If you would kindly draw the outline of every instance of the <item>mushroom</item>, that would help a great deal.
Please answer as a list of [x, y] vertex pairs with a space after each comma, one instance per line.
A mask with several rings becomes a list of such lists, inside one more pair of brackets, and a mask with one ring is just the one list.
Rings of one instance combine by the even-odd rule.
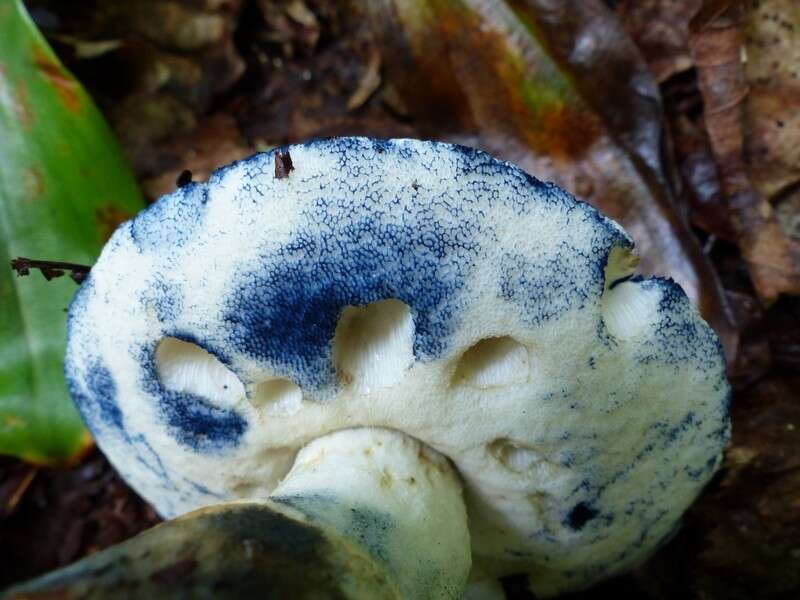
[[[531, 588], [541, 598], [581, 588], [639, 564], [673, 533], [682, 514], [716, 470], [729, 435], [728, 386], [720, 343], [677, 284], [668, 279], [636, 277], [633, 243], [620, 226], [556, 186], [540, 182], [514, 166], [473, 149], [435, 142], [343, 138], [315, 141], [257, 155], [216, 171], [206, 183], [188, 183], [119, 227], [70, 306], [66, 373], [72, 395], [103, 451], [126, 480], [166, 518], [230, 500], [266, 500], [291, 507], [353, 539], [348, 513], [363, 502], [383, 510], [388, 528], [401, 523], [391, 546], [372, 549], [407, 597], [421, 597], [417, 556], [435, 566], [438, 595], [458, 596], [470, 560], [459, 552], [470, 545], [473, 581], [527, 572]], [[410, 491], [431, 473], [430, 456], [439, 467], [451, 463], [459, 478], [443, 475], [437, 486], [446, 500]], [[402, 450], [418, 443], [418, 460]]]
[[470, 567], [470, 547], [460, 483], [446, 459], [399, 432], [370, 428], [337, 431], [313, 441], [299, 453], [294, 466], [271, 498], [255, 502], [232, 502], [200, 509], [58, 571], [7, 590], [3, 600], [29, 600], [33, 598], [205, 598], [240, 600], [244, 598], [456, 598], [464, 587]]

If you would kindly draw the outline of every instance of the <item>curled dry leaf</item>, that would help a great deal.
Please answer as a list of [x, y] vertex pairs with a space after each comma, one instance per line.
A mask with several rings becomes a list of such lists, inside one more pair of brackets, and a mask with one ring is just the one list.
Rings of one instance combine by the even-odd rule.
[[372, 95], [379, 88], [381, 81], [381, 76], [380, 72], [381, 64], [381, 57], [380, 53], [377, 49], [373, 49], [357, 87], [347, 101], [347, 109], [352, 111], [361, 107]]
[[291, 58], [298, 49], [307, 53], [315, 48], [319, 39], [321, 28], [316, 15], [306, 4], [303, 0], [258, 0], [258, 5], [267, 29], [263, 34], [270, 42], [281, 44], [284, 57]]
[[710, 3], [708, 10], [701, 11], [692, 23], [691, 47], [698, 71], [698, 79], [705, 106], [704, 118], [711, 146], [719, 169], [723, 190], [731, 211], [732, 225], [754, 286], [761, 298], [766, 301], [772, 301], [781, 293], [800, 293], [800, 244], [786, 236], [777, 221], [770, 204], [753, 184], [750, 174], [756, 165], [746, 163], [744, 149], [744, 113], [748, 87], [742, 62], [743, 36], [742, 27], [743, 3], [734, 1]]
[[[691, 219], [693, 224], [712, 235], [731, 241], [735, 240], [736, 236], [730, 223], [728, 208], [722, 192], [717, 166], [704, 131], [685, 115], [681, 114], [671, 119], [671, 131], [686, 194], [689, 198], [691, 206]], [[740, 330], [742, 324], [737, 320]]]
[[723, 339], [730, 359], [734, 353], [737, 338], [715, 273], [676, 208], [671, 183], [673, 169], [662, 153], [662, 119], [659, 91], [638, 51], [613, 14], [598, 0], [570, 3], [535, 0], [487, 3], [476, 0], [423, 3], [410, 0], [381, 0], [367, 5], [382, 42], [387, 75], [425, 135], [479, 146], [516, 163], [541, 178], [553, 180], [621, 222], [636, 240], [644, 271], [673, 276], [700, 306], [703, 313]]
[[230, 18], [231, 14], [237, 12], [241, 4], [239, 0], [229, 0], [224, 7], [215, 2], [181, 2], [173, 0], [140, 0], [136, 2], [119, 2], [105, 3], [103, 10], [98, 11], [100, 20], [106, 20], [103, 29], [118, 29], [126, 33], [134, 31], [148, 39], [160, 47], [181, 52], [190, 52], [221, 44], [230, 36], [235, 25], [235, 20]]
[[[325, 137], [339, 135], [365, 135], [373, 137], [420, 137], [419, 133], [404, 119], [399, 119], [379, 101], [367, 101], [372, 88], [381, 84], [381, 55], [376, 50], [372, 32], [365, 20], [348, 18], [350, 13], [346, 4], [329, 0], [317, 0], [312, 5], [325, 35], [326, 42], [313, 49], [313, 53], [297, 51], [290, 61], [286, 50], [302, 46], [296, 38], [285, 37], [277, 48], [274, 41], [264, 41], [264, 32], [260, 29], [243, 31], [240, 42], [251, 51], [247, 56], [252, 69], [251, 77], [260, 81], [230, 103], [225, 111], [235, 115], [244, 137], [260, 147], [303, 141], [313, 137]], [[265, 1], [259, 6], [271, 10], [267, 36], [274, 34], [280, 14], [290, 26], [294, 23], [281, 11], [282, 4]], [[380, 93], [380, 100], [386, 101], [385, 84]]]

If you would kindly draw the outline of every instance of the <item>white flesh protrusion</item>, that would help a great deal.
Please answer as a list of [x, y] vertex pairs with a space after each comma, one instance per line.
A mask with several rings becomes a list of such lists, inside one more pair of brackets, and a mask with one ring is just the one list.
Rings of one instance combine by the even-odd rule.
[[302, 391], [298, 385], [288, 379], [276, 378], [261, 382], [256, 387], [251, 400], [254, 406], [258, 408], [265, 407], [269, 415], [292, 415], [301, 409], [303, 400]]
[[623, 281], [605, 292], [602, 301], [602, 314], [605, 325], [610, 334], [619, 339], [625, 340], [634, 338], [648, 330], [658, 314], [658, 303], [660, 296], [659, 292], [650, 293], [642, 288], [639, 282], [631, 281]]
[[460, 481], [447, 459], [414, 439], [396, 431], [377, 428], [360, 428], [340, 431], [315, 439], [301, 450], [291, 470], [271, 496], [272, 501], [285, 503], [305, 514], [310, 522], [332, 529], [364, 547], [385, 569], [405, 598], [461, 598], [471, 566], [471, 553], [466, 511]]
[[614, 247], [609, 254], [605, 271], [605, 289], [601, 302], [602, 319], [608, 332], [617, 339], [624, 340], [635, 338], [648, 329], [658, 314], [659, 293], [650, 293], [642, 288], [640, 282], [625, 280], [634, 274], [639, 261], [638, 257], [628, 248]]
[[483, 339], [468, 349], [460, 359], [453, 378], [454, 385], [463, 384], [482, 389], [527, 382], [529, 376], [530, 366], [528, 349], [520, 343], [508, 336], [502, 336]]
[[166, 337], [158, 345], [155, 355], [155, 365], [161, 383], [166, 389], [183, 393], [190, 393], [204, 398], [221, 407], [230, 407], [246, 395], [243, 383], [233, 372], [214, 356], [195, 344], [171, 337]]
[[359, 307], [349, 306], [343, 311], [336, 329], [333, 346], [333, 359], [340, 381], [349, 384], [364, 392], [391, 386], [399, 382], [413, 362], [414, 326], [410, 308], [398, 299], [387, 299]]

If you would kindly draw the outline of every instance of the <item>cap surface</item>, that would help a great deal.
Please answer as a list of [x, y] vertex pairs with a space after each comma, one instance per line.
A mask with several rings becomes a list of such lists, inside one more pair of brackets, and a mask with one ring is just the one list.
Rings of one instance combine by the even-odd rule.
[[434, 142], [340, 138], [287, 147], [295, 170], [276, 179], [273, 152], [260, 154], [217, 171], [206, 183], [193, 183], [165, 197], [117, 230], [70, 307], [66, 372], [72, 394], [101, 447], [124, 477], [166, 518], [225, 499], [267, 497], [290, 468], [298, 449], [323, 434], [353, 426], [379, 426], [404, 431], [450, 458], [464, 480], [475, 568], [488, 575], [530, 571], [533, 589], [542, 596], [579, 587], [639, 562], [670, 534], [684, 510], [715, 471], [729, 435], [728, 391], [720, 343], [677, 285], [669, 280], [632, 278], [631, 240], [616, 223], [564, 192], [480, 151]]

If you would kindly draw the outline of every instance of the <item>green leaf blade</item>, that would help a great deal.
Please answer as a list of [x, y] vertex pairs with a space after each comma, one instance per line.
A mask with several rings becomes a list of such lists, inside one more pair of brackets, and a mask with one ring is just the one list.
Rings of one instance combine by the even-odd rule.
[[29, 18], [19, 0], [0, 4], [0, 261], [0, 414], [0, 452], [38, 463], [52, 464], [69, 461], [92, 443], [69, 396], [61, 367], [66, 337], [66, 309], [76, 288], [67, 276], [48, 282], [36, 271], [26, 278], [17, 278], [7, 265], [16, 256], [92, 264], [114, 226], [143, 207], [143, 199], [118, 144], [103, 118], [79, 83], [66, 71]]

